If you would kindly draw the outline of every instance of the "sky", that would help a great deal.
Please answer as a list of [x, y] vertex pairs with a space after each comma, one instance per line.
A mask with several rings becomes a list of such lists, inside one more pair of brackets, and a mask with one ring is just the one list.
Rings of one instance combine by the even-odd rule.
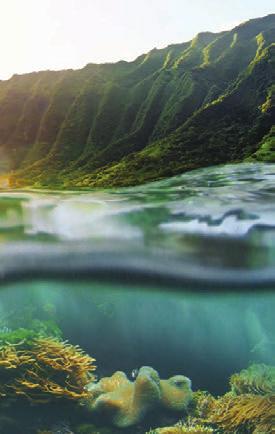
[[0, 79], [7, 79], [15, 73], [23, 73], [40, 70], [55, 69], [80, 68], [90, 63], [114, 62], [120, 60], [131, 60], [155, 47], [161, 48], [173, 43], [188, 41], [201, 31], [211, 31], [216, 32], [229, 29], [248, 19], [262, 16], [275, 12], [275, 0], [83, 0], [0, 0]]

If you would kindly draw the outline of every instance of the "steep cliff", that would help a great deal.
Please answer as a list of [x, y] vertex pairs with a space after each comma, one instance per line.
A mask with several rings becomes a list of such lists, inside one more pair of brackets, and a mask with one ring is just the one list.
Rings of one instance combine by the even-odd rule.
[[275, 55], [275, 14], [248, 21], [230, 31], [218, 33], [200, 33], [190, 42], [172, 45], [160, 50], [155, 49], [131, 62], [122, 61], [115, 64], [89, 64], [81, 70], [49, 71], [14, 76], [9, 80], [0, 82], [0, 170], [13, 170], [10, 179], [12, 185], [58, 186], [62, 187], [128, 185], [172, 175], [194, 168], [220, 163], [236, 161], [248, 158], [271, 161], [274, 142]]

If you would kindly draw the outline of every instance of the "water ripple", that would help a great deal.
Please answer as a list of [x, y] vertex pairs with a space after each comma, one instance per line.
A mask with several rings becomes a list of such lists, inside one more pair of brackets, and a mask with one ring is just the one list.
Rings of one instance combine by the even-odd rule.
[[[97, 245], [104, 240], [114, 252], [119, 244], [131, 243], [132, 248], [141, 247], [150, 252], [156, 249], [177, 254], [187, 261], [226, 266], [239, 266], [256, 267], [275, 264], [275, 165], [259, 164], [237, 164], [203, 169], [145, 185], [131, 188], [70, 192], [20, 191], [0, 191], [0, 247], [15, 242], [43, 242], [52, 243], [83, 242]], [[235, 249], [235, 255], [230, 251]]]

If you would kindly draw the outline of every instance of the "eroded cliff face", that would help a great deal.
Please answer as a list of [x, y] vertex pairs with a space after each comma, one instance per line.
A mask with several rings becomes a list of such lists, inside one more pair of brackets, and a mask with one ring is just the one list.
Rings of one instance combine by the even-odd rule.
[[207, 32], [199, 34], [190, 42], [172, 45], [160, 50], [155, 49], [131, 62], [122, 62], [101, 65], [89, 64], [84, 69], [53, 72], [49, 71], [13, 76], [9, 81], [0, 81], [0, 136], [1, 170], [6, 171], [8, 166], [13, 172], [10, 179], [12, 185], [61, 186], [104, 186], [133, 184], [172, 175], [190, 169], [220, 163], [242, 160], [249, 157], [264, 159], [265, 152], [257, 152], [264, 144], [267, 136], [272, 158], [274, 135], [275, 53], [275, 14], [265, 17], [249, 21], [229, 31], [216, 34]]

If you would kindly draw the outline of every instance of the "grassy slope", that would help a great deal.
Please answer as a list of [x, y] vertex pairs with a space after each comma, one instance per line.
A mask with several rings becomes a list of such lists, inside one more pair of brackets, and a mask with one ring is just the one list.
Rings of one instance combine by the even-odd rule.
[[0, 151], [5, 153], [11, 161], [11, 167], [16, 170], [11, 178], [14, 185], [61, 186], [129, 185], [174, 174], [186, 170], [217, 163], [241, 160], [248, 157], [271, 161], [274, 117], [274, 64], [275, 14], [264, 18], [250, 21], [230, 31], [218, 34], [202, 33], [188, 43], [173, 45], [161, 50], [154, 50], [130, 63], [122, 62], [115, 64], [95, 65], [91, 64], [78, 71], [44, 72], [15, 76], [10, 81], [0, 82]]

